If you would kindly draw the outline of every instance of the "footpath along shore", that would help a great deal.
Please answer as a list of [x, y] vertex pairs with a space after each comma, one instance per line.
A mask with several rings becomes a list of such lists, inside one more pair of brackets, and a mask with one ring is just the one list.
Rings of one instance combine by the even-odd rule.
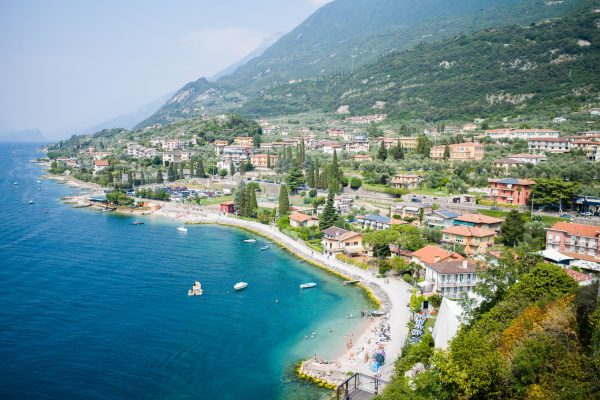
[[[342, 262], [332, 257], [327, 257], [279, 231], [277, 227], [221, 214], [216, 207], [204, 207], [157, 201], [151, 202], [160, 204], [161, 208], [150, 214], [189, 224], [215, 224], [231, 226], [251, 231], [270, 239], [300, 258], [332, 272], [343, 276], [349, 280], [357, 280], [375, 296], [381, 304], [381, 311], [386, 315], [368, 319], [362, 332], [352, 332], [347, 335], [347, 349], [336, 358], [325, 360], [317, 354], [301, 364], [298, 374], [312, 377], [316, 381], [325, 383], [334, 387], [346, 380], [349, 372], [375, 375], [384, 380], [390, 380], [394, 372], [394, 364], [401, 352], [408, 334], [408, 324], [411, 313], [407, 306], [413, 288], [402, 280], [395, 278], [377, 278], [373, 273]], [[81, 188], [91, 190], [91, 195], [102, 193], [102, 187], [96, 184], [80, 181], [72, 177], [45, 175], [45, 178], [60, 180]], [[385, 354], [385, 364], [376, 372], [371, 370], [374, 354], [383, 350]], [[386, 341], [381, 341], [382, 333], [387, 336]]]
[[[223, 214], [202, 207], [160, 202], [162, 208], [152, 213], [189, 224], [218, 224], [236, 227], [251, 231], [268, 238], [279, 244], [297, 256], [353, 280], [359, 280], [362, 285], [370, 290], [379, 299], [385, 316], [371, 318], [364, 331], [348, 338], [347, 349], [340, 356], [330, 360], [324, 360], [317, 355], [302, 363], [299, 372], [334, 386], [338, 385], [348, 378], [348, 372], [376, 375], [385, 381], [391, 379], [394, 371], [394, 363], [400, 354], [408, 333], [407, 325], [411, 314], [407, 306], [410, 298], [412, 287], [402, 280], [395, 278], [378, 278], [371, 272], [326, 256], [313, 250], [300, 241], [295, 240], [280, 232], [276, 227]], [[372, 357], [375, 351], [385, 351], [386, 363], [376, 372], [371, 371]], [[389, 340], [380, 341], [383, 331], [388, 335]]]

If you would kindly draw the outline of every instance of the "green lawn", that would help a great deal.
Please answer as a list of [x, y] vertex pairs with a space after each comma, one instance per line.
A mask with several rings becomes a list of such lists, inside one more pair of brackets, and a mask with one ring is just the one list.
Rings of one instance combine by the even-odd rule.
[[410, 193], [414, 194], [425, 195], [437, 196], [441, 195], [445, 196], [449, 194], [448, 193], [446, 186], [441, 188], [434, 188], [436, 189], [428, 188], [412, 189], [411, 188]]
[[212, 198], [208, 198], [200, 200], [200, 205], [209, 205], [220, 204], [220, 203], [233, 200], [233, 197], [234, 196], [230, 195], [228, 196], [216, 197]]
[[[505, 219], [503, 218], [510, 212], [506, 211], [496, 210], [482, 209], [477, 210], [480, 214], [492, 217]], [[566, 219], [558, 217], [550, 216], [540, 216], [543, 223], [548, 227], [553, 225], [554, 223], [567, 221]], [[530, 213], [524, 213], [527, 220], [529, 220]]]

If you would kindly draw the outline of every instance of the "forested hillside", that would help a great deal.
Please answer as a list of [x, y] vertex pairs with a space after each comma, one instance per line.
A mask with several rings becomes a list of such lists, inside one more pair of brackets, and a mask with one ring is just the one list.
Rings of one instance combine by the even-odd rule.
[[589, 6], [576, 15], [524, 27], [515, 26], [490, 29], [470, 35], [464, 35], [438, 43], [420, 45], [411, 50], [390, 54], [352, 74], [344, 74], [331, 78], [279, 86], [263, 93], [245, 105], [241, 111], [253, 115], [278, 115], [317, 110], [334, 111], [343, 105], [348, 105], [351, 113], [369, 113], [376, 109], [399, 117], [440, 118], [458, 118], [518, 112], [522, 113], [577, 108], [587, 104], [597, 104], [600, 100], [600, 75], [597, 70], [600, 63], [600, 14]]
[[[254, 112], [259, 112], [263, 101], [267, 102], [266, 109], [272, 114], [308, 108], [327, 106], [318, 101], [313, 104], [309, 93], [287, 100], [280, 109], [274, 107], [279, 100], [272, 101], [272, 96], [277, 98], [280, 90], [287, 91], [289, 82], [322, 80], [337, 82], [336, 74], [353, 72], [376, 61], [386, 54], [405, 50], [429, 42], [435, 42], [463, 33], [474, 32], [483, 28], [531, 23], [563, 15], [581, 4], [582, 0], [547, 1], [543, 0], [411, 0], [338, 0], [325, 5], [291, 32], [285, 35], [258, 57], [252, 59], [229, 75], [221, 77], [217, 82], [209, 82], [203, 78], [188, 84], [177, 92], [158, 112], [137, 126], [142, 127], [158, 123], [164, 123], [201, 114], [213, 114], [237, 108], [250, 99], [254, 99], [246, 110]], [[261, 91], [279, 85], [277, 89], [266, 96], [255, 98]]]

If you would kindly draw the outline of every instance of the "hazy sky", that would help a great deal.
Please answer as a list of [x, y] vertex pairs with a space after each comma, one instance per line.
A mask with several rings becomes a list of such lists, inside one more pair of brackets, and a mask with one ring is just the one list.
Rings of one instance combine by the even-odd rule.
[[258, 46], [263, 39], [275, 32], [288, 32], [328, 0], [321, 0], [44, 0], [0, 0], [0, 130], [38, 128], [51, 137], [67, 135], [141, 106], [177, 89], [186, 82], [211, 75], [233, 63]]

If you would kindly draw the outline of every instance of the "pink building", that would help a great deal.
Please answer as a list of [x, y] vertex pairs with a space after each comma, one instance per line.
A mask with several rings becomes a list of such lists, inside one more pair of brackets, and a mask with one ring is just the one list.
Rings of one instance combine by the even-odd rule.
[[495, 202], [500, 203], [518, 205], [526, 205], [531, 195], [532, 190], [535, 183], [534, 181], [526, 179], [505, 178], [501, 179], [489, 179], [490, 197]]
[[577, 259], [595, 262], [600, 262], [599, 246], [600, 244], [600, 227], [588, 225], [564, 222], [558, 222], [546, 231], [546, 250], [555, 250], [567, 256]]

